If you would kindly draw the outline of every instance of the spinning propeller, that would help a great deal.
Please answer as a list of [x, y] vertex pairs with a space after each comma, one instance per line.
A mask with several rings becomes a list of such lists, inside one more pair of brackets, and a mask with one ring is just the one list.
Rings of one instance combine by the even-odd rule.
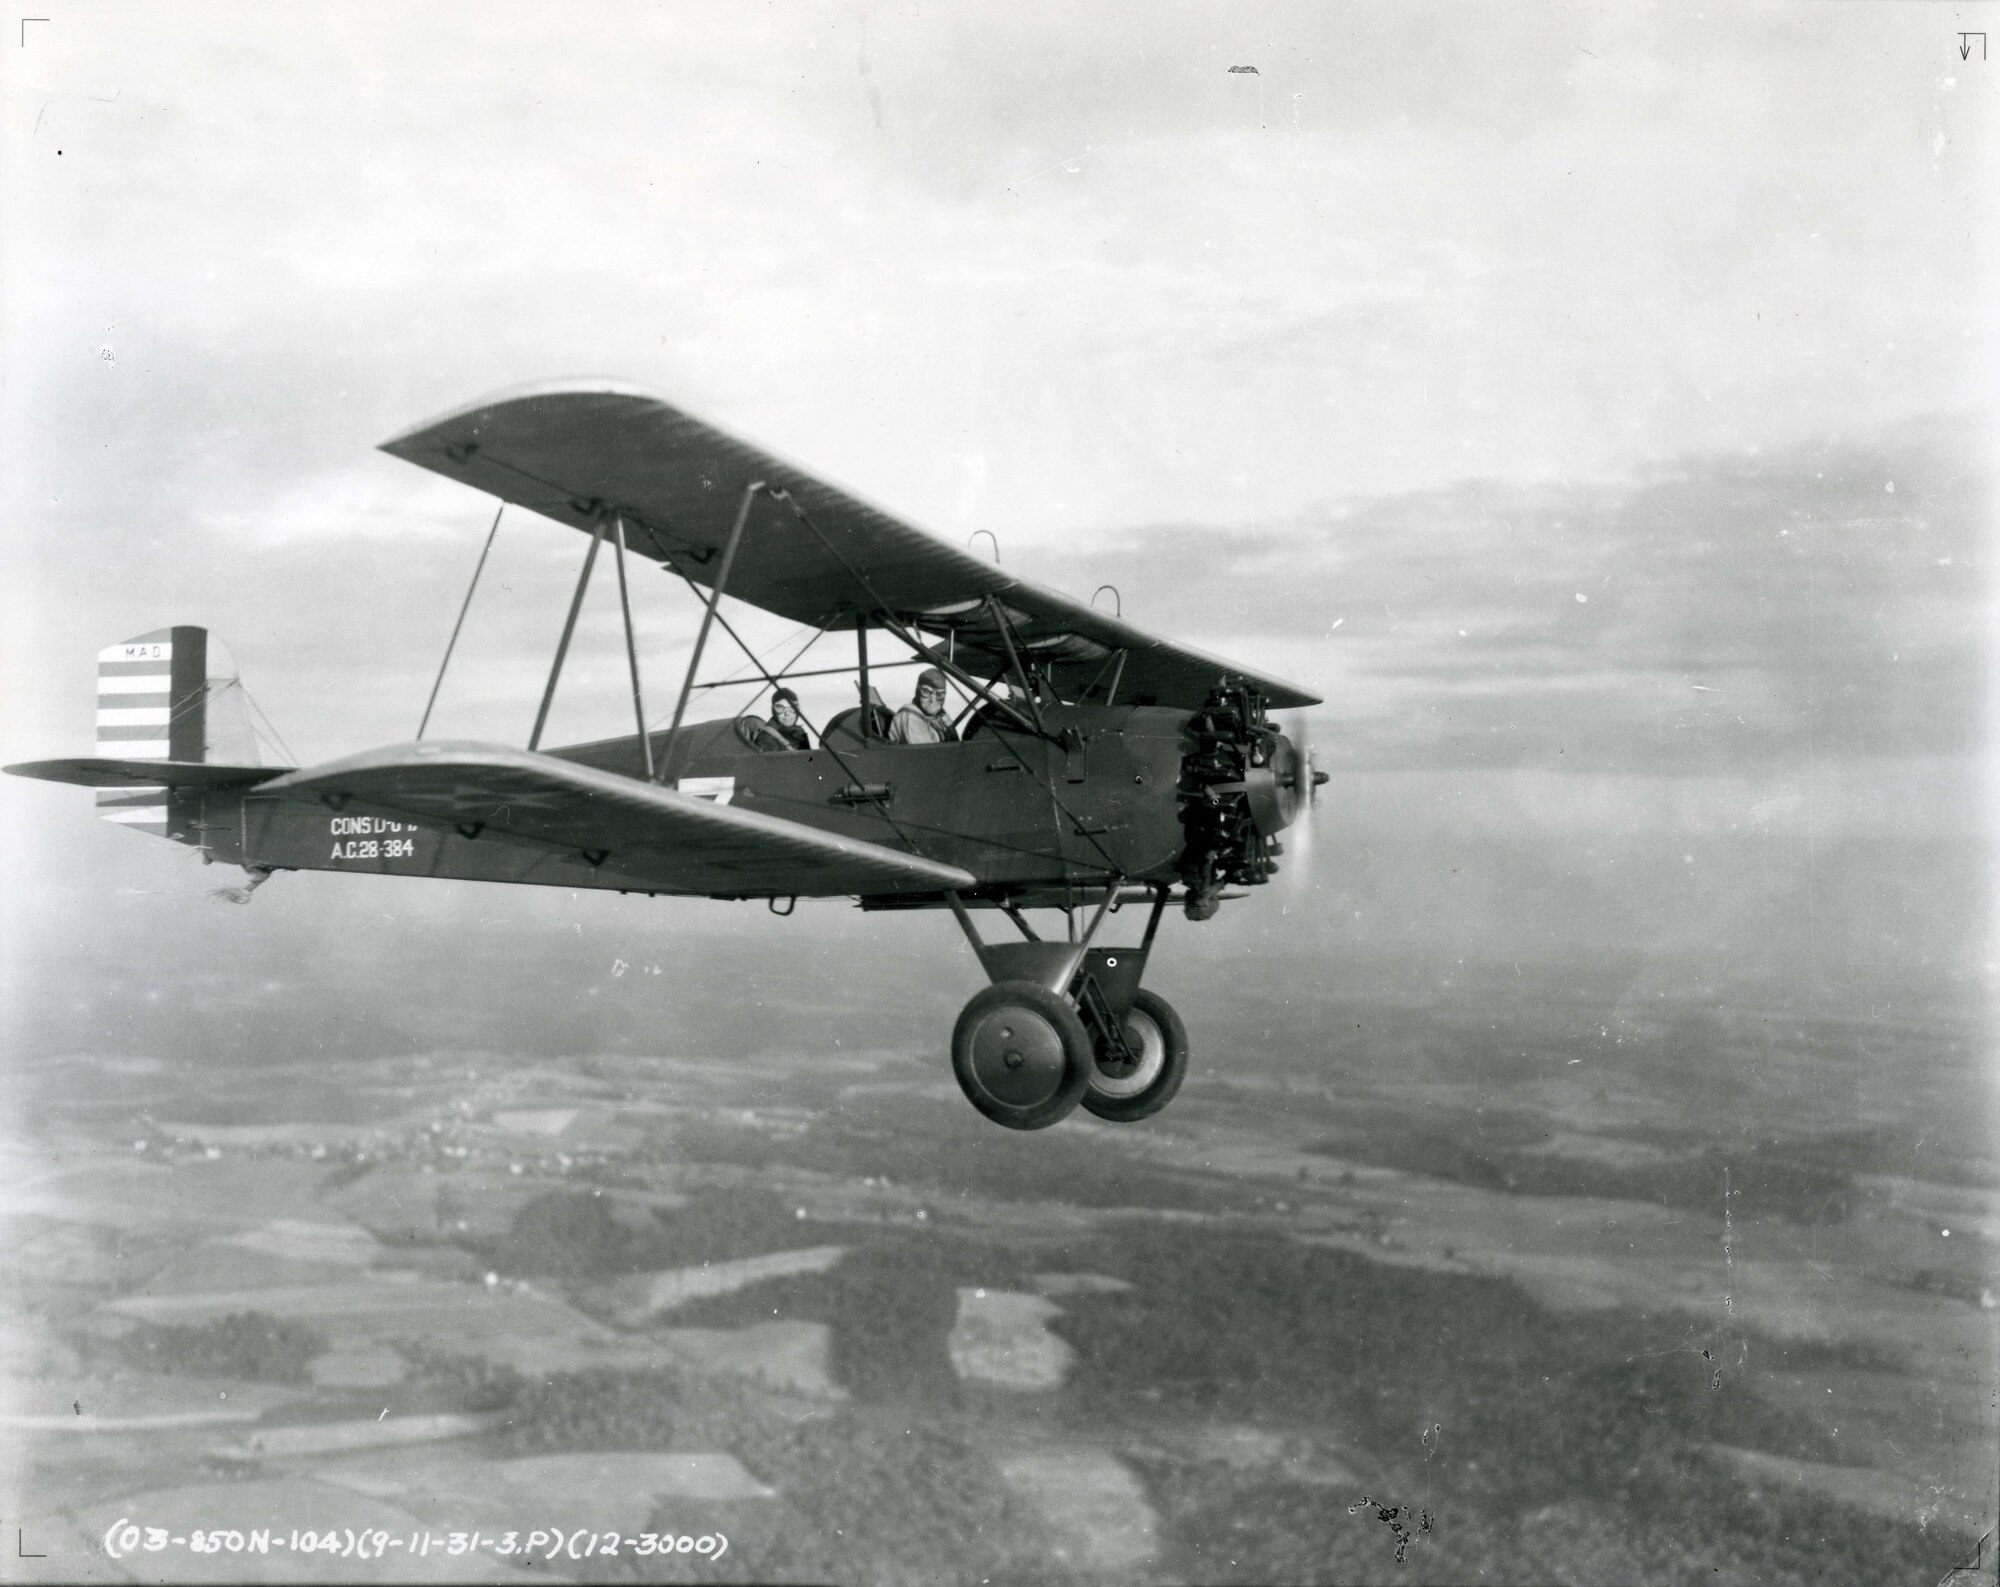
[[1286, 737], [1293, 748], [1289, 768], [1288, 802], [1295, 812], [1283, 835], [1284, 856], [1288, 862], [1280, 871], [1295, 885], [1301, 884], [1311, 870], [1315, 822], [1312, 816], [1321, 803], [1321, 790], [1330, 777], [1321, 769], [1319, 755], [1307, 737], [1308, 724], [1304, 713], [1294, 712], [1286, 720]]

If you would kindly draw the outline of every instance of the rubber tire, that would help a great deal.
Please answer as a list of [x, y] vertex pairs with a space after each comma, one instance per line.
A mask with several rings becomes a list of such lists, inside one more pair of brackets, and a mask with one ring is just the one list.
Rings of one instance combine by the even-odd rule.
[[[1083, 1099], [1094, 1062], [1094, 1044], [1070, 1000], [1030, 981], [1008, 981], [992, 984], [971, 999], [960, 1014], [952, 1037], [952, 1060], [955, 1075], [969, 1102], [990, 1120], [1013, 1130], [1034, 1130], [1051, 1126], [1070, 1114]], [[1055, 1088], [1048, 1095], [1022, 1105], [995, 1094], [982, 1082], [977, 1067], [979, 1041], [984, 1031], [989, 1042], [995, 1037], [983, 1028], [1005, 1009], [1015, 1009], [1056, 1036], [1065, 1068]]]
[[[1144, 988], [1135, 995], [1131, 1013], [1151, 1022], [1162, 1042], [1164, 1050], [1160, 1075], [1143, 1091], [1131, 1096], [1108, 1096], [1097, 1089], [1094, 1083], [1088, 1084], [1081, 1104], [1096, 1117], [1112, 1122], [1136, 1122], [1159, 1112], [1175, 1097], [1186, 1075], [1190, 1051], [1184, 1024], [1169, 1002]], [[1093, 1058], [1090, 1073], [1093, 1078], [1096, 1072]]]

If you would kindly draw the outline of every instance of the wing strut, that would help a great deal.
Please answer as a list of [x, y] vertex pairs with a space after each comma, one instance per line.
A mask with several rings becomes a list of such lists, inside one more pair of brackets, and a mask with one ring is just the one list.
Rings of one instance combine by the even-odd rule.
[[[675, 737], [681, 725], [717, 607], [725, 591], [732, 567], [755, 497], [768, 489], [765, 481], [752, 480], [743, 491], [735, 518], [716, 573], [671, 723], [665, 759], [660, 769], [658, 780], [664, 782], [674, 753]], [[640, 732], [644, 736], [643, 721]]]
[[870, 661], [866, 637], [868, 627], [864, 617], [857, 617], [855, 629], [857, 641], [858, 685], [861, 702], [861, 737], [865, 741], [872, 736], [874, 709], [874, 700], [871, 690]]
[[1000, 632], [1008, 657], [1014, 668], [1024, 696], [1035, 719], [1034, 727], [1046, 737], [1046, 730], [1032, 681], [1022, 663], [1003, 610], [990, 594], [986, 599], [986, 604]]
[[1128, 651], [1122, 648], [1106, 659], [1092, 679], [1078, 693], [1076, 697], [1079, 702], [1087, 701], [1102, 682], [1106, 672], [1111, 671], [1111, 683], [1104, 696], [1103, 704], [1107, 708], [1113, 705], [1121, 682]]
[[590, 545], [583, 563], [527, 747], [532, 752], [537, 749], [546, 722], [597, 554], [604, 537], [604, 521], [601, 512], [595, 521]]
[[496, 514], [476, 565], [459, 613], [448, 642], [438, 673], [421, 719], [416, 738], [421, 741], [425, 732], [481, 575], [497, 533], [506, 504], [504, 500]]
[[654, 771], [651, 742], [645, 715], [637, 650], [628, 592], [626, 562], [626, 541], [623, 512], [613, 512], [614, 544], [619, 593], [643, 773], [647, 781], [652, 781]]

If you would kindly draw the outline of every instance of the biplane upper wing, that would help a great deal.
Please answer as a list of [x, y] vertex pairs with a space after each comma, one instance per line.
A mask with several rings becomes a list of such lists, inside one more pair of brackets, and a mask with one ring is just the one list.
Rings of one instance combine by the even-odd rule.
[[835, 896], [968, 887], [976, 879], [956, 866], [732, 805], [721, 805], [632, 778], [536, 753], [475, 743], [428, 741], [367, 752], [286, 775], [261, 786], [259, 794], [314, 798], [343, 807], [349, 800], [423, 825], [562, 851], [663, 889], [718, 895]]
[[[1196, 708], [1225, 673], [1258, 686], [1273, 706], [1314, 705], [1319, 697], [1290, 684], [1147, 633], [1084, 603], [1021, 579], [642, 391], [601, 383], [541, 385], [484, 399], [383, 443], [383, 450], [580, 529], [591, 530], [606, 507], [624, 514], [630, 548], [711, 586], [745, 488], [759, 479], [790, 494], [811, 518], [811, 529], [768, 494], [756, 497], [725, 592], [796, 621], [838, 627], [844, 614], [885, 608], [910, 625], [953, 634], [961, 661], [971, 652], [996, 670], [1006, 662], [1008, 638], [1050, 669], [1059, 689], [1073, 697], [1105, 690], [1115, 673], [1120, 701]], [[1006, 633], [996, 619], [989, 598], [1005, 613]]]

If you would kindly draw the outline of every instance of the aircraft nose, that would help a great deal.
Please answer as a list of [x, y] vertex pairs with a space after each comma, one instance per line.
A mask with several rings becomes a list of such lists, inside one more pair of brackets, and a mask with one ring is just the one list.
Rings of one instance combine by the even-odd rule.
[[1310, 773], [1305, 759], [1287, 736], [1280, 734], [1275, 736], [1270, 756], [1265, 765], [1249, 772], [1246, 779], [1251, 815], [1259, 832], [1266, 837], [1273, 837], [1293, 823], [1310, 787]]

